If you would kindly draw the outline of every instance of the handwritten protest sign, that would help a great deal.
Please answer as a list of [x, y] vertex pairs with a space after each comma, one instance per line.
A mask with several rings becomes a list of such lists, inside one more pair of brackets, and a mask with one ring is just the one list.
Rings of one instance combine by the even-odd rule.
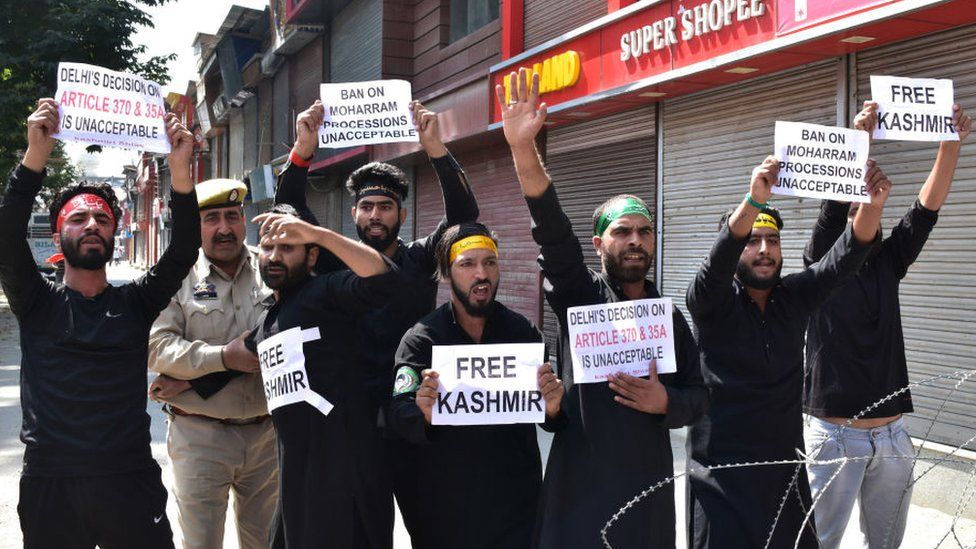
[[260, 342], [257, 347], [268, 410], [272, 413], [280, 407], [305, 401], [316, 408], [324, 415], [328, 415], [333, 407], [331, 403], [310, 388], [305, 363], [303, 343], [318, 340], [321, 336], [317, 327], [306, 330], [297, 327], [281, 332]]
[[331, 84], [321, 84], [320, 95], [325, 108], [324, 124], [319, 131], [319, 148], [336, 148], [394, 142], [416, 142], [420, 139], [413, 124], [409, 106], [412, 97], [411, 84], [403, 80], [380, 80], [374, 81]]
[[870, 75], [872, 100], [878, 103], [878, 124], [873, 133], [873, 138], [880, 139], [918, 141], [958, 141], [958, 135], [953, 128], [952, 123], [954, 96], [953, 81], [946, 79], [920, 79], [886, 76]]
[[440, 384], [432, 415], [432, 425], [473, 425], [531, 423], [541, 423], [544, 419], [545, 402], [538, 388], [537, 373], [544, 360], [544, 343], [520, 343], [516, 344], [503, 344], [436, 346], [432, 348], [431, 368], [439, 373]]
[[113, 147], [126, 148], [159, 153], [169, 153], [171, 148], [165, 130], [164, 120], [165, 110], [163, 97], [158, 84], [136, 75], [113, 71], [100, 67], [86, 64], [61, 62], [58, 67], [57, 76], [58, 86], [55, 98], [59, 104], [60, 118], [59, 132], [54, 137], [66, 141], [75, 141]]
[[869, 135], [864, 131], [802, 123], [777, 121], [775, 125], [775, 156], [781, 163], [777, 184], [770, 189], [776, 194], [868, 203], [870, 199], [867, 193], [864, 179], [869, 150]]
[[676, 371], [676, 363], [673, 336], [672, 302], [670, 298], [648, 299], [568, 308], [567, 315], [575, 383], [606, 382], [608, 374], [621, 372], [636, 376], [648, 376], [651, 361], [656, 360], [657, 373], [672, 373]]

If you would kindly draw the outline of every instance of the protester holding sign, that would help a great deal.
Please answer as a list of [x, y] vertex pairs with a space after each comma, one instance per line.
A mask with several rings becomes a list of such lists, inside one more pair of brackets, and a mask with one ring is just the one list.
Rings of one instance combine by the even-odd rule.
[[[404, 173], [392, 165], [379, 162], [369, 163], [354, 171], [345, 185], [356, 203], [351, 212], [361, 241], [392, 260], [401, 270], [401, 287], [384, 304], [360, 316], [357, 336], [365, 374], [363, 391], [368, 392], [377, 410], [384, 410], [391, 398], [390, 385], [396, 350], [405, 332], [435, 307], [437, 289], [435, 249], [444, 231], [450, 226], [478, 219], [479, 211], [474, 195], [461, 168], [441, 141], [437, 114], [414, 101], [411, 110], [420, 141], [440, 182], [446, 215], [431, 233], [414, 241], [405, 242], [399, 238], [400, 228], [406, 217], [405, 203], [409, 190]], [[416, 514], [411, 506], [423, 488], [413, 472], [417, 466], [412, 445], [381, 435], [379, 428], [374, 426], [368, 435], [376, 438], [377, 449], [360, 462], [361, 474], [372, 483], [392, 485], [408, 531], [413, 532]], [[317, 102], [298, 116], [296, 123], [297, 140], [290, 156], [291, 160], [281, 175], [275, 201], [292, 205], [303, 215], [315, 220], [307, 205], [305, 192], [309, 163], [317, 148], [317, 128], [322, 125], [324, 107]], [[345, 267], [326, 251], [321, 250], [316, 272], [324, 273]], [[392, 543], [394, 512], [391, 498], [387, 509], [389, 521], [385, 531]]]
[[57, 102], [41, 98], [36, 111], [28, 118], [28, 148], [19, 167], [12, 173], [0, 206], [0, 281], [20, 328], [23, 425], [20, 438], [26, 444], [18, 510], [26, 548], [101, 547], [172, 548], [172, 533], [166, 515], [166, 491], [150, 449], [150, 420], [146, 412], [146, 367], [150, 325], [177, 290], [194, 263], [200, 243], [200, 226], [189, 161], [193, 146], [192, 134], [171, 114], [165, 118], [165, 131], [172, 149], [168, 157], [172, 183], [173, 239], [157, 264], [146, 275], [117, 288], [107, 282], [105, 264], [110, 259], [121, 214], [115, 193], [108, 185], [77, 184], [60, 191], [50, 206], [52, 234], [66, 261], [63, 285], [48, 282], [39, 274], [25, 236], [60, 122]]
[[[542, 549], [604, 548], [600, 533], [608, 519], [640, 489], [673, 476], [673, 461], [668, 430], [693, 423], [707, 406], [708, 397], [700, 376], [698, 350], [686, 321], [678, 309], [672, 311], [677, 372], [658, 375], [653, 361], [647, 378], [619, 374], [611, 376], [608, 383], [577, 383], [566, 321], [568, 308], [583, 305], [611, 304], [660, 296], [647, 277], [655, 244], [653, 216], [641, 199], [628, 195], [614, 196], [595, 209], [593, 220], [593, 243], [604, 268], [598, 273], [587, 269], [580, 243], [558, 199], [534, 143], [545, 120], [545, 105], [538, 106], [538, 75], [533, 76], [530, 89], [526, 68], [510, 75], [512, 102], [506, 102], [504, 88], [495, 87], [503, 115], [504, 133], [513, 153], [516, 170], [533, 222], [532, 235], [541, 248], [541, 261], [546, 298], [559, 319], [558, 370], [567, 391], [563, 406], [568, 420], [556, 431], [546, 471], [537, 543]], [[635, 506], [614, 525], [607, 538], [617, 547], [672, 547], [675, 541], [674, 489], [668, 483]]]
[[876, 165], [866, 173], [870, 204], [862, 204], [852, 225], [838, 238], [822, 261], [799, 273], [781, 277], [782, 259], [779, 237], [784, 224], [778, 212], [767, 205], [781, 164], [770, 155], [753, 172], [748, 193], [738, 207], [720, 220], [717, 240], [689, 287], [686, 301], [697, 331], [703, 370], [712, 399], [709, 411], [691, 429], [689, 437], [689, 546], [696, 548], [793, 548], [798, 537], [801, 547], [818, 547], [812, 523], [803, 524], [811, 502], [804, 467], [787, 465], [706, 471], [700, 467], [737, 463], [796, 459], [803, 440], [801, 406], [804, 333], [811, 314], [838, 288], [853, 277], [876, 240], [883, 207], [891, 184]]
[[[317, 227], [298, 218], [293, 208], [280, 204], [269, 213], [255, 217], [262, 235], [259, 267], [263, 281], [276, 292], [279, 301], [266, 312], [249, 340], [257, 343], [265, 394], [277, 435], [280, 479], [279, 508], [272, 534], [272, 547], [331, 548], [387, 547], [385, 506], [390, 498], [388, 485], [372, 483], [358, 469], [375, 449], [375, 408], [362, 388], [364, 372], [356, 338], [357, 315], [380, 304], [401, 286], [398, 274], [378, 251], [326, 229]], [[327, 249], [352, 269], [311, 276], [320, 247]]]
[[[891, 457], [915, 455], [901, 415], [913, 412], [912, 395], [907, 391], [898, 393], [909, 385], [899, 302], [899, 285], [925, 244], [950, 190], [962, 142], [969, 135], [973, 121], [955, 104], [952, 121], [954, 140], [941, 142], [935, 163], [915, 202], [879, 247], [875, 248], [855, 277], [828, 300], [811, 320], [807, 334], [807, 362], [804, 379], [804, 412], [812, 416], [806, 434], [807, 455], [820, 460], [843, 458], [869, 458], [845, 463], [838, 474], [839, 464], [808, 466], [812, 495], [819, 500], [816, 509], [816, 526], [823, 548], [839, 547], [855, 502], [859, 500], [861, 529], [868, 547], [899, 547], [904, 533], [911, 495], [912, 461]], [[803, 257], [808, 266], [821, 260], [858, 210], [845, 203], [825, 200]], [[855, 128], [871, 134], [878, 122], [877, 103], [867, 102], [854, 121]], [[884, 398], [897, 393], [896, 399]]]
[[[525, 423], [489, 425], [491, 416], [502, 417], [512, 408], [533, 410], [532, 400], [544, 401], [546, 423], [556, 424], [564, 419], [559, 410], [564, 389], [547, 363], [530, 373], [530, 384], [538, 386], [538, 394], [506, 403], [508, 394], [485, 395], [478, 405], [473, 397], [470, 405], [465, 401], [463, 413], [489, 408], [481, 425], [431, 425], [436, 416], [462, 415], [457, 399], [438, 391], [439, 375], [454, 374], [470, 387], [487, 378], [516, 377], [515, 348], [497, 357], [489, 357], [480, 364], [470, 354], [473, 347], [488, 344], [541, 343], [542, 335], [527, 319], [494, 300], [500, 279], [497, 240], [487, 228], [474, 222], [448, 228], [438, 246], [437, 253], [440, 277], [451, 284], [451, 300], [419, 321], [402, 339], [396, 358], [397, 371], [389, 419], [394, 429], [409, 441], [418, 445], [418, 468], [412, 473], [424, 480], [424, 490], [416, 496], [420, 520], [411, 533], [413, 549], [467, 548], [472, 549], [530, 549], [541, 481], [541, 464], [534, 425]], [[470, 355], [456, 355], [454, 368], [447, 366], [440, 372], [431, 368], [436, 346], [463, 345]]]

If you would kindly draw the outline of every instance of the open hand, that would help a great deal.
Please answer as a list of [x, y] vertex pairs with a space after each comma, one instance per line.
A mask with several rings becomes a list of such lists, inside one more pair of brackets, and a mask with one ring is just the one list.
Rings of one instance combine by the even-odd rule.
[[656, 361], [652, 361], [650, 367], [649, 378], [645, 379], [632, 376], [624, 373], [612, 374], [609, 378], [609, 388], [617, 394], [613, 399], [618, 403], [638, 411], [651, 414], [666, 414], [668, 407], [668, 395], [664, 386], [659, 380], [657, 373]]
[[319, 228], [304, 221], [292, 215], [265, 213], [255, 217], [253, 221], [259, 225], [260, 245], [301, 245], [314, 243], [316, 239], [316, 234]]
[[530, 82], [527, 68], [521, 68], [518, 73], [513, 72], [509, 75], [510, 91], [510, 98], [506, 103], [505, 90], [502, 85], [496, 85], [495, 90], [502, 116], [504, 135], [510, 147], [532, 146], [536, 136], [541, 129], [546, 119], [547, 107], [545, 103], [539, 104], [539, 77], [538, 73], [533, 73]]

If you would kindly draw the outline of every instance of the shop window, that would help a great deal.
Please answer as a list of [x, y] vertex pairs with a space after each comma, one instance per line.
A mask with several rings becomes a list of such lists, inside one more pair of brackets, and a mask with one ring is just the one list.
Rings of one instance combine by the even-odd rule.
[[495, 20], [499, 18], [499, 0], [450, 0], [450, 42], [454, 42], [468, 35]]

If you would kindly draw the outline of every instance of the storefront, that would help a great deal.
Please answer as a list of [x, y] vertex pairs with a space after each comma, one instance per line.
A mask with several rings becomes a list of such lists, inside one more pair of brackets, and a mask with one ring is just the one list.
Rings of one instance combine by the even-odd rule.
[[[539, 72], [550, 113], [546, 139], [546, 164], [585, 249], [589, 240], [592, 210], [606, 197], [620, 193], [636, 193], [655, 205], [658, 215], [659, 242], [654, 273], [662, 292], [684, 308], [684, 291], [710, 246], [721, 214], [737, 204], [747, 188], [751, 169], [772, 151], [774, 121], [785, 120], [845, 126], [870, 94], [868, 77], [873, 74], [954, 79], [956, 101], [976, 111], [976, 81], [974, 59], [976, 12], [970, 2], [929, 0], [808, 2], [801, 0], [703, 0], [688, 2], [639, 2], [563, 34], [491, 68], [491, 84], [501, 84], [510, 72], [524, 66]], [[973, 367], [970, 350], [976, 336], [976, 276], [968, 266], [976, 263], [976, 248], [970, 238], [976, 227], [976, 150], [964, 147], [952, 192], [928, 245], [902, 285], [901, 300], [912, 381]], [[930, 439], [956, 445], [968, 440], [976, 415], [976, 392], [966, 383], [951, 394], [955, 380], [915, 389], [914, 430], [923, 435], [938, 413]], [[878, 142], [871, 151], [896, 185], [883, 225], [888, 231], [912, 203], [934, 160], [937, 146], [923, 143]], [[777, 198], [773, 201], [783, 212], [785, 272], [800, 269], [802, 248], [818, 212], [819, 200]], [[500, 128], [500, 116], [492, 97], [490, 131]], [[508, 197], [509, 212], [523, 212], [520, 196]], [[546, 333], [554, 332], [553, 318], [546, 312], [541, 320]], [[588, 263], [597, 268], [596, 256], [587, 250]], [[527, 219], [521, 218], [520, 231], [526, 231]]]

